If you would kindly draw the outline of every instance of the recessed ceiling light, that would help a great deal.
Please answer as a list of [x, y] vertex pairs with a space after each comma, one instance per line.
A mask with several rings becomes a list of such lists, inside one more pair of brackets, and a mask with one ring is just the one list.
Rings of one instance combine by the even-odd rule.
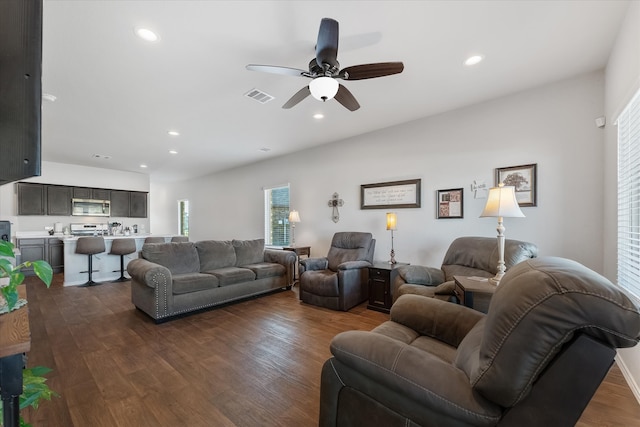
[[313, 117], [315, 119], [320, 119], [324, 118], [324, 115], [320, 113], [316, 113], [318, 114], [314, 114]]
[[464, 61], [464, 65], [469, 66], [475, 65], [481, 62], [484, 58], [484, 56], [482, 55], [475, 55], [471, 56]]
[[172, 154], [176, 154], [179, 153], [175, 150], [169, 150], [169, 153]]
[[171, 136], [179, 136], [180, 134], [179, 132], [174, 130], [170, 130], [169, 132], [168, 130], [168, 134]]
[[55, 102], [57, 98], [55, 95], [47, 93], [42, 93], [42, 99], [47, 101], [54, 102]]
[[145, 164], [140, 164], [140, 168], [147, 168], [147, 165]]
[[151, 42], [155, 42], [159, 40], [159, 36], [156, 33], [149, 29], [145, 28], [136, 28], [135, 31], [136, 35], [146, 41]]

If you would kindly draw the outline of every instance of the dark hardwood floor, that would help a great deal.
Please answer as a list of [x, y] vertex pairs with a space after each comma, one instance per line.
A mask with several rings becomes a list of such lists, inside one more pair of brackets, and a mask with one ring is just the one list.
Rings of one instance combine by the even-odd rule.
[[[352, 329], [369, 330], [388, 319], [388, 315], [366, 309], [365, 303], [346, 313], [323, 309], [300, 303], [296, 291], [280, 293], [232, 305], [157, 325], [131, 304], [129, 282], [102, 285], [90, 288], [62, 287], [62, 275], [56, 275], [50, 290], [33, 278], [27, 279], [32, 348], [28, 356], [28, 366], [43, 365], [52, 368], [48, 383], [61, 397], [42, 403], [38, 411], [28, 411], [24, 417], [36, 427], [156, 426], [316, 426], [318, 421], [321, 364], [330, 356], [329, 341], [339, 332]], [[581, 427], [606, 426], [640, 426], [640, 407], [615, 364], [578, 423]]]

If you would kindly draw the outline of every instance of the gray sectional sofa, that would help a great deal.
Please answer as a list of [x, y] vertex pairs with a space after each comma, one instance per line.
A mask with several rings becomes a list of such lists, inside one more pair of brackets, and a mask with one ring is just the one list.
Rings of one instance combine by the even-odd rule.
[[158, 322], [191, 312], [283, 289], [290, 289], [294, 279], [295, 252], [264, 248], [264, 239], [247, 240], [218, 241], [208, 240], [196, 242], [144, 244], [139, 258], [128, 262], [127, 271], [131, 277], [132, 302], [135, 306]]

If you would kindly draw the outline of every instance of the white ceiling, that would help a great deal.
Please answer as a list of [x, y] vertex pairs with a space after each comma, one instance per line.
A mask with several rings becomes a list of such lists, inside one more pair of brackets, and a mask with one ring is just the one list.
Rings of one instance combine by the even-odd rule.
[[[465, 106], [604, 67], [629, 2], [625, 1], [138, 1], [72, 1], [44, 0], [43, 92], [57, 96], [56, 102], [43, 101], [42, 160], [147, 173], [159, 181], [184, 179], [274, 157]], [[340, 23], [339, 61], [342, 67], [373, 62], [404, 61], [404, 73], [370, 80], [342, 82], [360, 102], [362, 108], [351, 113], [334, 100], [323, 103], [309, 97], [290, 110], [280, 108], [292, 95], [308, 83], [309, 79], [247, 71], [244, 66], [251, 63], [277, 65], [306, 69], [313, 54], [319, 25], [321, 18], [332, 17]], [[162, 37], [155, 43], [144, 42], [133, 34], [136, 27], [148, 27]], [[264, 105], [242, 95], [255, 87], [276, 98]], [[466, 56], [481, 52], [486, 59], [474, 68], [461, 65]], [[166, 133], [173, 128], [182, 134], [173, 138]], [[324, 112], [324, 120], [313, 119], [312, 114]], [[92, 154], [111, 157], [93, 159]]]

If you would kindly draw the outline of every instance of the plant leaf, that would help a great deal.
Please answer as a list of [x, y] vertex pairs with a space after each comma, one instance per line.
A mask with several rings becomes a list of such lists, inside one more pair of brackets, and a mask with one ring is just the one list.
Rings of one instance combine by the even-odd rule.
[[53, 272], [51, 267], [46, 261], [41, 260], [37, 261], [33, 261], [32, 264], [35, 274], [49, 287], [51, 283], [53, 276]]
[[11, 258], [15, 258], [14, 249], [13, 251], [14, 247], [13, 243], [7, 241], [1, 240], [0, 241], [0, 256], [10, 257]]
[[5, 299], [8, 307], [8, 312], [12, 311], [16, 304], [19, 296], [17, 291], [11, 286], [8, 286], [0, 288], [0, 291]]

